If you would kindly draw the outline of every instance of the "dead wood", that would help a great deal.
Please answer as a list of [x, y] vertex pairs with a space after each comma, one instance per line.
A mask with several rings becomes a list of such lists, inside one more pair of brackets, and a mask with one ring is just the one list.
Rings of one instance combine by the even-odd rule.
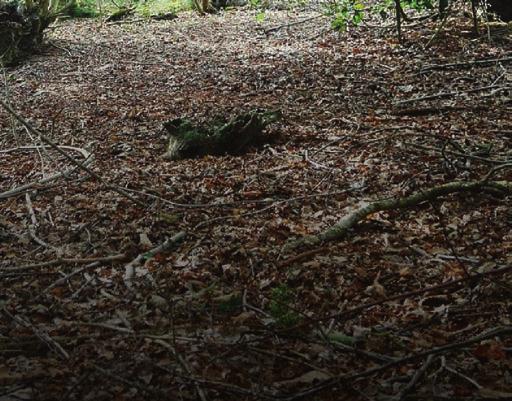
[[240, 154], [250, 146], [260, 144], [263, 140], [263, 133], [266, 126], [280, 118], [280, 113], [271, 111], [255, 111], [237, 115], [227, 122], [212, 121], [205, 126], [198, 126], [193, 124], [187, 119], [174, 119], [163, 124], [169, 136], [167, 151], [163, 157], [169, 160], [200, 157], [207, 155]]
[[7, 102], [0, 98], [0, 105], [29, 131], [33, 134], [40, 138], [42, 142], [51, 147], [77, 167], [113, 191], [126, 198], [138, 205], [144, 208], [147, 205], [132, 196], [123, 189], [117, 186], [106, 183], [104, 179], [98, 174], [92, 170], [85, 164], [78, 161], [64, 150], [47, 137], [37, 130], [13, 109]]
[[506, 181], [492, 181], [482, 180], [469, 182], [457, 181], [437, 186], [405, 197], [378, 201], [360, 206], [354, 211], [345, 216], [337, 223], [319, 234], [305, 237], [296, 241], [290, 242], [286, 249], [293, 249], [304, 244], [316, 244], [341, 239], [347, 236], [352, 228], [359, 222], [374, 213], [390, 210], [406, 209], [420, 204], [427, 201], [434, 201], [440, 197], [454, 193], [473, 191], [482, 192], [490, 192], [494, 194], [498, 191], [504, 193], [512, 193], [512, 182]]

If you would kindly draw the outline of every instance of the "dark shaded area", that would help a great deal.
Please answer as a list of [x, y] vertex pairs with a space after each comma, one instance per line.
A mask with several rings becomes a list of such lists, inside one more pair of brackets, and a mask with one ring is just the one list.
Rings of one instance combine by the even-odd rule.
[[496, 13], [499, 18], [506, 22], [512, 21], [512, 1], [508, 0], [488, 0], [488, 5], [489, 11]]

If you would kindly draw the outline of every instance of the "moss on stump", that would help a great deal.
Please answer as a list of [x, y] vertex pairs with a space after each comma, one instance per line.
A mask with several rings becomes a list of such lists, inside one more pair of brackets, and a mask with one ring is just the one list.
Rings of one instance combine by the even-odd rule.
[[264, 142], [263, 134], [265, 127], [281, 118], [280, 112], [270, 111], [252, 111], [237, 116], [226, 122], [216, 120], [205, 126], [198, 126], [185, 119], [179, 118], [164, 123], [164, 128], [169, 136], [168, 146], [164, 158], [172, 160], [201, 157], [207, 155], [241, 154], [250, 146], [258, 145]]

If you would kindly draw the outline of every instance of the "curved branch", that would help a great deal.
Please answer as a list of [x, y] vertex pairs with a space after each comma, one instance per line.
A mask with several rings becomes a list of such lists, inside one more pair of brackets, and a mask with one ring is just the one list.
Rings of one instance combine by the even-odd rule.
[[444, 184], [422, 191], [413, 194], [406, 197], [383, 200], [374, 202], [360, 206], [354, 211], [342, 218], [335, 224], [317, 235], [311, 235], [289, 243], [286, 248], [293, 249], [304, 244], [316, 244], [329, 241], [338, 240], [344, 238], [355, 225], [373, 213], [390, 210], [409, 208], [420, 204], [426, 201], [432, 201], [442, 196], [454, 193], [473, 191], [487, 192], [495, 194], [497, 193], [512, 193], [512, 182], [506, 181], [488, 181], [484, 179], [480, 181], [473, 181], [467, 182], [461, 181], [457, 181]]

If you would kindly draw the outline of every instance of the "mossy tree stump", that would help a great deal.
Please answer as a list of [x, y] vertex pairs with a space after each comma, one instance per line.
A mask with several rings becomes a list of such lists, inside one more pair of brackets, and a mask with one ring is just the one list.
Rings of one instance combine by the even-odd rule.
[[244, 152], [249, 146], [258, 145], [264, 142], [263, 132], [268, 125], [278, 120], [281, 116], [279, 112], [267, 111], [253, 111], [236, 116], [227, 122], [223, 123], [216, 120], [205, 126], [199, 126], [192, 124], [189, 120], [180, 118], [164, 123], [164, 128], [169, 136], [168, 146], [164, 158], [171, 160], [177, 160], [187, 158], [195, 158], [210, 155], [239, 154]]

